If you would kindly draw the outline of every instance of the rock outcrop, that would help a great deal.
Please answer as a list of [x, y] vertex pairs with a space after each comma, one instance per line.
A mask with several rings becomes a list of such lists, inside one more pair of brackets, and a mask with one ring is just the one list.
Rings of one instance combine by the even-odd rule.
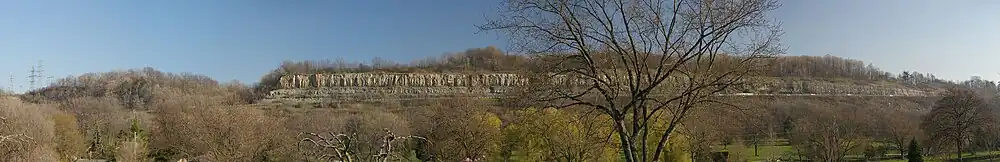
[[[271, 100], [289, 99], [303, 101], [344, 100], [396, 98], [447, 97], [494, 97], [502, 95], [518, 86], [527, 85], [529, 79], [515, 74], [494, 73], [490, 74], [445, 74], [423, 73], [340, 73], [338, 74], [322, 74], [288, 75], [280, 78], [279, 83], [281, 88], [272, 92], [266, 99]], [[756, 82], [752, 86], [742, 87], [727, 93], [793, 94], [842, 94], [865, 95], [907, 96], [926, 96], [934, 94], [925, 91], [897, 86], [869, 84], [848, 84], [819, 81], [801, 80], [764, 79]], [[585, 82], [575, 81], [578, 85]]]
[[926, 96], [933, 95], [932, 93], [921, 90], [897, 86], [881, 84], [860, 84], [836, 83], [819, 81], [799, 80], [764, 80], [757, 83], [757, 91], [753, 93], [784, 94], [844, 94], [867, 95], [887, 95], [910, 96]]
[[514, 74], [479, 74], [475, 75], [459, 74], [421, 74], [391, 73], [387, 74], [379, 73], [342, 73], [340, 74], [320, 74], [290, 75], [281, 77], [279, 81], [282, 89], [310, 88], [339, 87], [479, 87], [502, 86], [513, 86], [522, 85], [527, 82], [524, 78]]

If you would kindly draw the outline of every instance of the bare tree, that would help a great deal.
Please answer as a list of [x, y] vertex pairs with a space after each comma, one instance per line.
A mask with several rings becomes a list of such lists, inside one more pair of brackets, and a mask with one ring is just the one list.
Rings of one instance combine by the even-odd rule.
[[753, 109], [749, 111], [745, 111], [740, 116], [734, 117], [740, 122], [737, 122], [740, 127], [740, 131], [735, 131], [742, 135], [742, 139], [749, 145], [753, 146], [753, 156], [759, 156], [759, 147], [769, 136], [774, 129], [771, 129], [774, 124], [767, 121], [772, 117], [766, 116], [770, 114], [763, 111], [764, 109], [760, 109]]
[[485, 102], [467, 99], [456, 99], [452, 100], [440, 100], [433, 104], [419, 110], [413, 114], [413, 123], [421, 123], [414, 126], [415, 134], [426, 138], [433, 143], [426, 143], [426, 151], [434, 157], [430, 160], [459, 161], [466, 159], [474, 161], [481, 161], [499, 151], [502, 138], [501, 126], [502, 122], [498, 116], [488, 110], [494, 108]]
[[137, 109], [141, 107], [145, 107], [152, 99], [151, 92], [152, 86], [148, 78], [142, 77], [129, 77], [122, 81], [118, 86], [114, 88], [114, 94], [117, 99], [121, 102], [124, 107], [128, 109], [133, 110]]
[[[917, 115], [912, 115], [906, 112], [890, 110], [884, 110], [879, 112], [872, 112], [885, 117], [879, 120], [874, 120], [873, 127], [874, 138], [890, 144], [895, 145], [896, 148], [901, 154], [906, 153], [906, 149], [911, 140], [917, 138], [919, 134], [919, 120]], [[904, 156], [900, 156], [899, 158], [904, 158]]]
[[[25, 143], [32, 142], [33, 138], [22, 133], [18, 133], [16, 134], [8, 134], [0, 135], [0, 146], [4, 146], [4, 149], [9, 148], [16, 148], [16, 146], [9, 146], [12, 145], [16, 145], [21, 143]], [[0, 123], [7, 127], [7, 120], [9, 120], [5, 117], [0, 117]]]
[[962, 155], [963, 147], [971, 137], [977, 136], [973, 132], [979, 128], [986, 126], [985, 124], [993, 121], [991, 110], [987, 106], [984, 100], [971, 90], [958, 88], [950, 88], [944, 95], [944, 97], [937, 101], [929, 113], [924, 116], [922, 126], [927, 133], [929, 133], [931, 139], [941, 139], [941, 141], [949, 141], [953, 142], [958, 159], [958, 161], [962, 161]]
[[867, 116], [868, 112], [865, 108], [849, 107], [833, 107], [816, 104], [808, 107], [802, 107], [807, 113], [796, 121], [792, 133], [791, 143], [812, 159], [816, 161], [845, 161], [844, 157], [852, 150], [858, 148], [864, 143], [865, 136], [866, 124], [871, 118]]
[[318, 147], [320, 151], [327, 149], [332, 150], [333, 154], [323, 154], [318, 156], [319, 159], [324, 160], [332, 160], [348, 162], [352, 162], [356, 160], [360, 160], [367, 159], [373, 161], [380, 161], [384, 162], [392, 160], [397, 161], [405, 158], [406, 157], [401, 157], [397, 154], [398, 150], [394, 150], [394, 145], [399, 145], [399, 142], [404, 142], [411, 139], [423, 140], [426, 141], [425, 138], [417, 136], [397, 136], [387, 128], [383, 129], [385, 134], [380, 140], [380, 145], [376, 154], [373, 154], [371, 158], [358, 157], [357, 150], [352, 150], [351, 145], [355, 145], [357, 134], [353, 134], [349, 135], [345, 134], [339, 134], [329, 133], [329, 135], [325, 137], [314, 133], [302, 134], [299, 136], [306, 136], [301, 139], [300, 144], [305, 143], [310, 144], [315, 147]]
[[284, 157], [285, 153], [280, 149], [294, 146], [289, 142], [295, 138], [286, 138], [286, 128], [282, 127], [284, 120], [279, 117], [269, 115], [265, 110], [244, 107], [220, 105], [222, 97], [196, 94], [174, 94], [162, 92], [160, 96], [166, 96], [170, 100], [159, 101], [152, 106], [156, 111], [155, 126], [159, 129], [153, 129], [149, 148], [156, 150], [169, 150], [178, 153], [166, 158], [179, 158], [198, 159], [210, 161], [263, 161]]
[[[505, 31], [515, 43], [515, 47], [539, 56], [560, 58], [551, 65], [553, 71], [544, 78], [570, 77], [557, 82], [568, 81], [579, 83], [573, 88], [562, 87], [539, 90], [549, 95], [539, 96], [544, 101], [562, 102], [559, 107], [583, 105], [611, 117], [626, 161], [654, 161], [659, 158], [669, 137], [691, 109], [701, 104], [715, 102], [709, 96], [743, 83], [748, 74], [756, 71], [760, 59], [784, 52], [777, 41], [781, 31], [779, 25], [766, 19], [766, 13], [779, 7], [775, 0], [677, 0], [673, 1], [659, 0], [505, 0], [502, 6], [502, 15], [478, 27], [485, 31]], [[667, 88], [673, 92], [663, 95], [650, 95]], [[657, 119], [667, 120], [663, 126], [652, 124]], [[676, 85], [665, 86], [665, 83], [677, 81]]]
[[59, 146], [58, 135], [55, 131], [55, 124], [51, 119], [53, 113], [59, 113], [55, 109], [46, 106], [26, 103], [23, 103], [14, 99], [0, 99], [0, 161], [58, 161], [60, 153], [55, 147]]

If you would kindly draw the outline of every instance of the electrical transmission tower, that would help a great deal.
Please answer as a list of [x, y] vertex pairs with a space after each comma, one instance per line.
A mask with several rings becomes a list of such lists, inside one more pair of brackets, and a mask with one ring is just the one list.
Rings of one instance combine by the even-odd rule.
[[29, 87], [29, 89], [34, 89], [34, 85], [36, 81], [37, 73], [36, 66], [32, 66], [28, 77]]
[[16, 91], [14, 90], [15, 86], [14, 82], [15, 78], [14, 74], [11, 72], [10, 74], [9, 72], [8, 85], [7, 90], [11, 92], [12, 92]]
[[37, 75], [38, 84], [40, 87], [44, 87], [47, 82], [45, 75], [43, 75], [44, 70], [42, 60], [40, 60], [38, 61], [37, 70], [38, 70]]
[[29, 90], [35, 88], [36, 83], [41, 83], [43, 78], [44, 79], [42, 74], [44, 70], [42, 69], [43, 67], [42, 62], [43, 61], [39, 60], [38, 65], [32, 66], [30, 73], [28, 77], [29, 81]]
[[49, 76], [43, 74], [44, 70], [42, 60], [39, 60], [38, 67], [38, 76], [41, 80], [41, 86], [43, 87], [47, 86], [52, 82], [53, 78], [51, 75], [47, 75]]

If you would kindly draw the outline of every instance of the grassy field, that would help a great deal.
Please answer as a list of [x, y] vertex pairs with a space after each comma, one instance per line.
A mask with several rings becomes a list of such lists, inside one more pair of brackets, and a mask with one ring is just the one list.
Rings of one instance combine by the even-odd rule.
[[791, 150], [792, 152], [792, 147], [787, 145], [759, 145], [756, 151], [756, 156], [753, 146], [733, 145], [727, 145], [725, 146], [716, 146], [715, 149], [719, 151], [726, 151], [730, 153], [730, 157], [743, 157], [750, 161], [764, 161], [770, 159], [776, 159], [786, 155], [790, 155]]
[[[970, 153], [963, 154], [963, 159], [968, 159], [964, 161], [971, 162], [985, 162], [1000, 161], [1000, 151], [993, 151], [989, 152], [977, 152], [975, 156]], [[947, 161], [958, 157], [952, 154], [950, 155], [945, 155], [929, 157], [924, 157], [924, 161]], [[884, 160], [880, 162], [907, 162], [907, 160], [899, 159], [894, 159], [892, 160]]]
[[[741, 157], [750, 161], [767, 161], [771, 159], [777, 159], [783, 157], [790, 157], [794, 156], [794, 149], [785, 141], [780, 141], [767, 145], [759, 145], [755, 156], [754, 149], [752, 145], [749, 146], [736, 144], [737, 145], [714, 146], [713, 149], [717, 151], [726, 151], [730, 153], [730, 159]], [[963, 158], [966, 161], [979, 162], [1000, 161], [1000, 151], [982, 151], [984, 152], [968, 153], [963, 154]], [[924, 157], [925, 161], [946, 161], [957, 158], [957, 156], [950, 154], [936, 156]], [[895, 150], [889, 150], [885, 153], [887, 157], [899, 157], [900, 153]], [[882, 162], [906, 162], [906, 159], [889, 159], [887, 160], [879, 160]], [[847, 155], [848, 159], [862, 159], [864, 156], [860, 155]]]
[[[995, 161], [1000, 161], [1000, 151], [985, 151], [981, 152], [976, 152], [975, 154], [969, 153], [963, 153], [963, 159], [974, 159], [970, 161], [990, 161], [990, 159], [994, 160]], [[943, 155], [936, 157], [933, 158], [937, 159], [956, 159], [957, 157], [956, 155], [952, 154], [948, 154], [947, 155]]]

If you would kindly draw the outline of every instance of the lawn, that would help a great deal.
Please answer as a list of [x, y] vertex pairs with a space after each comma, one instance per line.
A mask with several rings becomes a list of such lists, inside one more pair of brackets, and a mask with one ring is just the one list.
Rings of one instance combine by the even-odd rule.
[[[793, 152], [794, 150], [786, 141], [776, 140], [763, 145], [758, 145], [758, 156], [754, 156], [754, 149], [752, 145], [741, 145], [737, 144], [733, 145], [717, 146], [713, 146], [713, 149], [717, 151], [724, 151], [729, 152], [730, 159], [735, 159], [738, 157], [743, 157], [749, 161], [766, 161], [770, 159], [775, 159], [785, 157], [794, 156]], [[980, 151], [982, 152], [970, 153], [964, 153], [962, 158], [966, 161], [977, 162], [996, 161], [1000, 161], [1000, 151]], [[924, 157], [925, 161], [945, 161], [957, 158], [954, 154], [948, 154], [942, 155]], [[890, 148], [885, 155], [887, 157], [899, 157], [900, 153], [896, 150]], [[888, 159], [879, 161], [883, 162], [906, 162], [906, 159]], [[858, 153], [854, 153], [855, 155], [848, 155], [847, 159], [862, 159], [863, 157]]]
[[762, 145], [758, 146], [757, 152], [757, 156], [755, 156], [753, 146], [731, 145], [725, 146], [717, 146], [716, 149], [720, 151], [726, 151], [730, 152], [730, 156], [733, 157], [739, 156], [746, 157], [747, 160], [752, 161], [763, 161], [769, 159], [775, 159], [783, 156], [792, 150], [792, 146], [784, 146]]
[[[749, 161], [765, 161], [769, 159], [776, 159], [785, 156], [792, 156], [793, 148], [785, 143], [776, 142], [777, 145], [762, 145], [758, 146], [758, 156], [754, 156], [754, 151], [753, 146], [733, 145], [718, 146], [712, 147], [718, 151], [726, 151], [730, 152], [730, 158], [743, 157]], [[980, 161], [1000, 160], [1000, 151], [985, 151], [981, 152], [976, 152], [974, 156], [972, 153], [964, 153], [963, 158], [973, 162]], [[944, 155], [925, 157], [925, 161], [945, 161], [945, 159], [953, 159], [958, 158], [952, 154]], [[894, 156], [898, 157], [900, 154], [895, 150], [888, 150], [886, 156]], [[904, 162], [907, 160], [901, 159], [891, 159], [887, 160], [881, 160], [881, 162]], [[861, 155], [848, 155], [848, 159], [858, 159], [862, 158]]]
[[[965, 161], [978, 162], [985, 162], [993, 160], [994, 161], [1000, 161], [1000, 151], [985, 151], [981, 152], [976, 152], [975, 155], [968, 153], [963, 153], [963, 159], [970, 159]], [[925, 161], [946, 161], [943, 159], [954, 159], [958, 157], [953, 154], [949, 154], [947, 155], [943, 155], [927, 157], [924, 157]], [[905, 162], [908, 160], [898, 159], [891, 160], [883, 160], [880, 162]]]
[[[1000, 159], [1000, 151], [985, 151], [981, 152], [976, 152], [974, 156], [972, 153], [963, 153], [963, 159], [973, 159], [973, 161], [989, 161], [989, 159]], [[953, 154], [950, 154], [946, 155], [942, 155], [936, 158], [941, 159], [955, 159], [958, 157], [957, 156]]]

